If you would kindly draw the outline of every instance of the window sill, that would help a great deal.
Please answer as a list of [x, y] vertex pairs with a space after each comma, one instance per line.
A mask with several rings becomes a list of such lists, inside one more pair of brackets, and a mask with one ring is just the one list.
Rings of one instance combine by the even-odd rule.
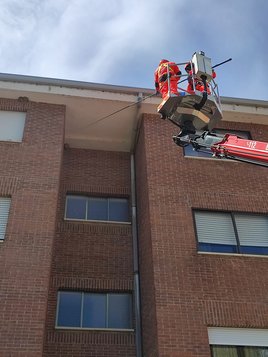
[[217, 157], [213, 158], [212, 156], [205, 157], [189, 156], [184, 155], [184, 158], [189, 159], [205, 160], [209, 160], [213, 162], [219, 162], [236, 163], [240, 164], [244, 162], [242, 162], [230, 159], [222, 158], [215, 158]]
[[111, 332], [133, 332], [136, 330], [132, 329], [124, 329], [106, 328], [91, 328], [73, 327], [67, 327], [55, 326], [55, 329], [58, 330], [66, 330], [71, 331], [69, 330], [82, 331], [94, 331]]
[[201, 255], [213, 255], [230, 256], [243, 257], [266, 258], [267, 260], [268, 256], [268, 255], [254, 254], [245, 254], [231, 253], [213, 252], [208, 252], [198, 251], [197, 253]]
[[131, 222], [118, 221], [114, 221], [98, 220], [92, 220], [78, 219], [64, 218], [64, 221], [67, 222], [73, 222], [94, 223], [99, 223], [104, 224], [102, 223], [109, 224], [118, 224], [131, 225]]
[[0, 144], [19, 144], [23, 143], [23, 140], [18, 141], [10, 140], [0, 140]]

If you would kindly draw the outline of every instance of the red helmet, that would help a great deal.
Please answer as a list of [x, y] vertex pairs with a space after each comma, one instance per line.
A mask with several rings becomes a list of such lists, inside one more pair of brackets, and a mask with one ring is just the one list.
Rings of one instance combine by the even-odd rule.
[[166, 59], [162, 59], [159, 63], [159, 65], [163, 63], [166, 63], [170, 61]]
[[[191, 64], [189, 61], [185, 66], [185, 70], [188, 74], [192, 69]], [[192, 65], [193, 67], [193, 64]]]

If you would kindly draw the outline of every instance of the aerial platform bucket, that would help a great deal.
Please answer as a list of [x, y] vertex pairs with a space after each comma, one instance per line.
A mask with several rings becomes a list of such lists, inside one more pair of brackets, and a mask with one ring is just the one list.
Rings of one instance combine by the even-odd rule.
[[220, 104], [217, 99], [214, 95], [208, 95], [206, 101], [200, 109], [197, 109], [203, 97], [203, 93], [196, 91], [192, 94], [185, 92], [181, 92], [177, 95], [171, 94], [165, 97], [164, 99], [158, 107], [157, 111], [164, 117], [166, 117], [180, 127], [184, 127], [185, 123], [191, 122], [196, 130], [212, 130], [216, 125], [222, 118], [222, 113]]
[[[191, 128], [191, 131], [208, 130], [212, 130], [222, 118], [222, 113], [220, 99], [218, 91], [218, 86], [214, 80], [212, 67], [210, 58], [206, 57], [203, 52], [201, 53], [195, 53], [193, 56], [192, 61], [178, 64], [190, 66], [191, 71], [181, 75], [181, 77], [186, 76], [187, 78], [178, 83], [188, 80], [188, 83], [192, 83], [192, 90], [190, 90], [178, 87], [178, 93], [171, 93], [170, 76], [169, 66], [167, 68], [167, 73], [168, 93], [167, 95], [160, 104], [157, 109], [158, 113], [164, 118], [167, 118], [182, 129]], [[202, 91], [198, 90], [196, 84], [201, 81], [203, 83], [203, 87], [208, 89]]]

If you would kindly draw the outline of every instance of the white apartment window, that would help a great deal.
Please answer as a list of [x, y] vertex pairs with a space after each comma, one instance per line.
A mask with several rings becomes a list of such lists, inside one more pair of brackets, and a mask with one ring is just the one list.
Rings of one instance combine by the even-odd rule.
[[268, 330], [264, 329], [228, 328], [212, 327], [208, 329], [209, 342], [211, 347], [211, 353], [212, 357], [268, 357]]
[[68, 195], [66, 199], [66, 203], [65, 216], [66, 219], [83, 220], [90, 221], [104, 221], [129, 222], [129, 204], [128, 199], [124, 198], [115, 198], [111, 197], [107, 198], [99, 197], [91, 197], [75, 195]]
[[241, 254], [247, 254], [268, 255], [268, 215], [231, 212], [208, 211], [196, 210], [194, 212], [195, 225], [198, 243], [198, 250], [208, 252], [236, 253]]
[[74, 291], [59, 291], [58, 295], [56, 327], [67, 328], [98, 329], [132, 329], [132, 295], [128, 293], [94, 293]]
[[0, 111], [0, 141], [22, 142], [23, 135], [25, 123], [26, 114], [25, 112], [5, 111]]
[[6, 228], [8, 220], [11, 199], [6, 197], [0, 197], [0, 241], [3, 241], [5, 238]]

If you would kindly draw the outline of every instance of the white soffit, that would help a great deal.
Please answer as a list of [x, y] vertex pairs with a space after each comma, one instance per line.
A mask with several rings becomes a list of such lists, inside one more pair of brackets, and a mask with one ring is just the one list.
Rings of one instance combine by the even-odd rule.
[[[138, 95], [142, 92], [143, 98], [155, 92], [151, 89], [118, 86], [75, 81], [16, 75], [0, 74], [0, 97], [14, 99], [21, 97], [26, 97], [31, 101], [62, 105], [66, 106], [65, 143], [72, 147], [120, 151], [130, 151], [133, 145], [140, 116], [144, 113], [157, 114], [157, 107], [161, 101], [160, 97], [151, 97], [142, 102], [139, 106], [135, 105], [138, 99]], [[264, 101], [222, 97], [223, 121], [233, 121], [268, 125], [268, 102]]]

